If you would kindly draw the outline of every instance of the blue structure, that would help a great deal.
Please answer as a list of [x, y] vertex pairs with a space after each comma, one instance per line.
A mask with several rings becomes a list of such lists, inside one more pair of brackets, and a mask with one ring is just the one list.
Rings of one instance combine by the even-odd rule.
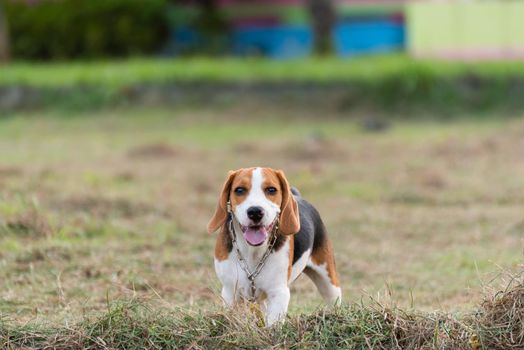
[[[275, 0], [270, 4], [265, 4], [263, 0], [224, 0], [220, 8], [221, 14], [229, 30], [220, 33], [221, 36], [217, 42], [216, 37], [211, 39], [195, 28], [198, 7], [188, 5], [178, 10], [173, 29], [172, 45], [174, 54], [206, 52], [212, 46], [218, 47], [221, 53], [231, 53], [242, 56], [263, 56], [276, 59], [300, 58], [311, 55], [314, 48], [314, 34], [306, 8], [301, 0]], [[332, 33], [333, 45], [338, 56], [348, 57], [363, 54], [373, 54], [404, 50], [405, 46], [405, 27], [402, 9], [397, 6], [391, 7], [389, 3], [397, 4], [400, 0], [391, 0], [387, 5], [371, 0], [338, 0], [341, 5], [337, 7], [338, 18]]]
[[376, 20], [360, 20], [344, 22], [339, 23], [335, 28], [333, 35], [336, 51], [338, 55], [346, 57], [361, 54], [383, 53], [387, 52], [403, 50], [405, 45], [405, 28], [403, 23], [399, 23], [388, 19], [380, 19]]
[[301, 25], [289, 26], [280, 25], [273, 27], [254, 27], [236, 28], [232, 33], [232, 48], [234, 53], [238, 55], [260, 55], [278, 59], [285, 59], [302, 57], [310, 55], [313, 50], [313, 34], [310, 27]]
[[200, 46], [203, 42], [201, 37], [193, 28], [186, 26], [182, 26], [184, 27], [175, 28], [173, 32], [171, 41], [175, 43], [174, 50], [175, 54], [180, 53], [196, 51]]

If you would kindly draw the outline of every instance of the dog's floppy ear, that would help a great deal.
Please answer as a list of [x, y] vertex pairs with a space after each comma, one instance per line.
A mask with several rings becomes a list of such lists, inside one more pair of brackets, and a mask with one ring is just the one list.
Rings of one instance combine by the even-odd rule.
[[226, 220], [228, 215], [227, 208], [227, 202], [229, 198], [230, 189], [234, 178], [238, 171], [229, 171], [228, 176], [223, 186], [215, 212], [213, 216], [207, 225], [207, 229], [208, 233], [213, 233], [224, 224]]
[[282, 234], [287, 235], [291, 235], [297, 233], [300, 229], [300, 222], [298, 205], [292, 193], [288, 182], [282, 170], [277, 170], [276, 173], [279, 179], [281, 186], [282, 194], [282, 198], [280, 219], [279, 230]]

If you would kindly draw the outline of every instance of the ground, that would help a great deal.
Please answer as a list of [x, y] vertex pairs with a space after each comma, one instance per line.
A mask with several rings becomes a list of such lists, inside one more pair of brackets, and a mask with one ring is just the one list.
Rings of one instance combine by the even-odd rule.
[[[213, 110], [204, 108], [196, 110], [126, 109], [67, 116], [66, 112], [19, 113], [0, 119], [0, 313], [21, 322], [35, 317], [58, 320], [77, 319], [84, 313], [107, 308], [108, 301], [139, 295], [191, 309], [204, 309], [218, 302], [219, 284], [213, 270], [213, 236], [206, 233], [206, 223], [211, 216], [225, 175], [229, 169], [258, 165], [284, 169], [291, 183], [321, 212], [334, 246], [345, 302], [359, 301], [371, 296], [377, 299], [394, 299], [400, 306], [428, 310], [460, 311], [480, 302], [483, 284], [489, 284], [501, 270], [521, 270], [524, 199], [524, 122], [516, 118], [463, 118], [449, 122], [393, 120], [391, 128], [378, 132], [368, 131], [355, 119], [338, 115], [307, 115], [269, 110]], [[313, 310], [322, 302], [312, 283], [303, 276], [292, 287], [291, 313]]]

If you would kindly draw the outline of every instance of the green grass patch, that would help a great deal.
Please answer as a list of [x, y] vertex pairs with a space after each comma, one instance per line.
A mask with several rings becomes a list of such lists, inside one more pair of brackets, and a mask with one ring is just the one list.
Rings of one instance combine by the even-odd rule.
[[478, 112], [495, 108], [514, 110], [523, 107], [524, 62], [498, 62], [468, 63], [413, 59], [403, 55], [390, 55], [349, 59], [333, 58], [314, 58], [286, 61], [228, 58], [181, 58], [177, 59], [139, 58], [128, 60], [56, 63], [31, 63], [17, 62], [0, 68], [0, 87], [5, 90], [4, 109], [47, 108], [74, 110], [90, 110], [95, 108], [133, 105], [201, 105], [204, 100], [206, 106], [234, 105], [246, 102], [268, 103], [272, 106], [329, 108], [340, 111], [363, 108], [379, 111], [425, 112], [444, 112], [453, 115], [464, 110]]
[[415, 60], [403, 55], [391, 55], [349, 59], [333, 58], [316, 58], [282, 61], [258, 59], [210, 58], [150, 59], [134, 59], [122, 61], [103, 61], [55, 63], [14, 63], [0, 68], [0, 85], [23, 85], [39, 87], [58, 87], [88, 85], [100, 85], [117, 88], [140, 83], [190, 82], [195, 81], [300, 81], [332, 82], [357, 81], [383, 81], [385, 77], [393, 77], [400, 75], [419, 79], [421, 83], [431, 83], [432, 76], [453, 77], [471, 73], [483, 76], [505, 78], [519, 76], [524, 76], [524, 62], [458, 63], [429, 60]]

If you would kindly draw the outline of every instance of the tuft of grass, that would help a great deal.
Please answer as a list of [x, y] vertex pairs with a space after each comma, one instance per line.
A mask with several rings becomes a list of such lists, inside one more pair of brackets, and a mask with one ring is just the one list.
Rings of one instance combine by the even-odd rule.
[[31, 206], [7, 219], [0, 229], [0, 233], [10, 233], [18, 236], [38, 238], [49, 237], [53, 234], [53, 229], [46, 216], [41, 213], [35, 206]]
[[244, 348], [334, 349], [338, 348], [363, 349], [521, 349], [524, 341], [523, 319], [524, 315], [524, 281], [520, 279], [517, 283], [487, 299], [476, 310], [464, 315], [408, 311], [374, 302], [370, 304], [347, 304], [335, 309], [320, 309], [313, 313], [289, 317], [285, 323], [269, 328], [261, 327], [259, 318], [245, 305], [233, 310], [218, 309], [211, 312], [192, 311], [161, 306], [139, 299], [122, 300], [109, 304], [106, 312], [95, 316], [87, 316], [75, 325], [53, 326], [33, 323], [18, 325], [4, 318], [0, 320], [0, 346], [4, 348], [101, 349], [232, 349]]
[[484, 348], [489, 349], [522, 349], [524, 342], [524, 285], [521, 284], [507, 290], [496, 293], [493, 298], [488, 299], [483, 302], [481, 311], [477, 320], [477, 329], [478, 339]]

